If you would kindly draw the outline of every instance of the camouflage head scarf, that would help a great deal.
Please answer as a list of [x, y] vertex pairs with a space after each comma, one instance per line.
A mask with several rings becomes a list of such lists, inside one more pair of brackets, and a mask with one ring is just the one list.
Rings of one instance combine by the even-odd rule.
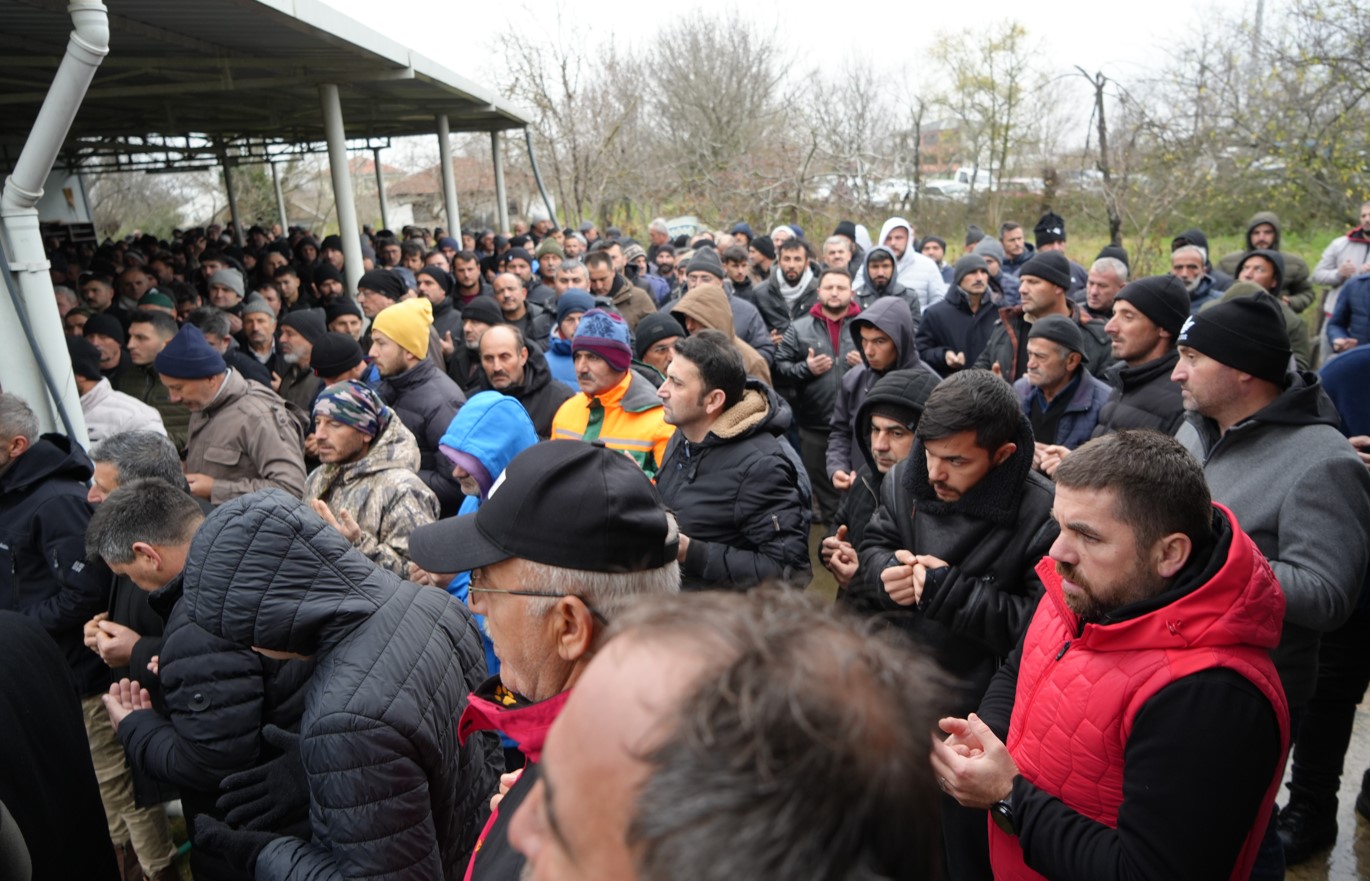
[[312, 413], [315, 419], [321, 415], [335, 421], [349, 426], [373, 438], [379, 435], [389, 423], [392, 412], [372, 389], [360, 382], [349, 380], [328, 387], [321, 392], [315, 402]]

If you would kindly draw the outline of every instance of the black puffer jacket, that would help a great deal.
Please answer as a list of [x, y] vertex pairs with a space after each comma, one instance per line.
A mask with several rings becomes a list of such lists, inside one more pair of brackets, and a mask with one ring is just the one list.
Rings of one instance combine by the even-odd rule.
[[1178, 359], [1178, 353], [1173, 350], [1166, 355], [1135, 367], [1130, 367], [1124, 362], [1115, 363], [1106, 373], [1104, 378], [1112, 387], [1111, 395], [1101, 409], [1098, 423], [1092, 436], [1097, 437], [1116, 431], [1127, 429], [1151, 429], [1173, 436], [1184, 422], [1184, 409], [1179, 385], [1169, 379]]
[[812, 516], [811, 487], [801, 460], [784, 437], [790, 425], [790, 410], [773, 390], [760, 381], [749, 377], [742, 400], [720, 415], [711, 432], [698, 445], [687, 441], [678, 430], [669, 442], [656, 483], [666, 506], [677, 514], [681, 533], [689, 538], [689, 546], [681, 570], [683, 590], [746, 588], [775, 578], [800, 586], [808, 583], [810, 571], [808, 539]]
[[866, 588], [890, 609], [898, 609], [884, 590], [880, 572], [899, 564], [892, 558], [897, 549], [936, 556], [951, 565], [930, 572], [915, 614], [907, 619], [914, 639], [932, 651], [941, 664], [965, 684], [963, 709], [974, 709], [999, 663], [1015, 647], [1028, 624], [1043, 590], [1033, 568], [1049, 550], [1059, 531], [1051, 512], [1055, 490], [1050, 481], [1032, 470], [1033, 438], [1027, 417], [1021, 417], [1015, 452], [954, 503], [940, 501], [929, 483], [923, 442], [917, 440], [910, 455], [883, 481], [880, 505], [868, 526], [860, 551], [860, 576], [868, 581]]
[[195, 536], [184, 575], [184, 600], [190, 621], [239, 646], [254, 646], [311, 656], [317, 664], [301, 723], [301, 758], [309, 779], [313, 841], [282, 837], [264, 848], [255, 867], [258, 881], [289, 878], [448, 879], [460, 877], [498, 782], [498, 744], [478, 737], [459, 747], [455, 726], [470, 694], [486, 676], [482, 644], [469, 611], [446, 593], [414, 585], [373, 564], [297, 499], [275, 489], [240, 497], [214, 511]]
[[[204, 813], [223, 819], [215, 804], [220, 793], [220, 781], [227, 775], [251, 768], [276, 756], [276, 752], [261, 741], [260, 730], [269, 723], [288, 731], [297, 731], [315, 664], [310, 660], [276, 661], [212, 635], [188, 620], [180, 577], [150, 597], [151, 604], [167, 618], [159, 656], [159, 674], [165, 698], [167, 717], [154, 712], [132, 712], [117, 731], [133, 769], [179, 786], [188, 821]], [[191, 852], [192, 868], [197, 878], [227, 878], [241, 875], [201, 847]], [[275, 829], [280, 832], [308, 833], [306, 829]]]
[[459, 484], [450, 477], [450, 469], [437, 457], [439, 442], [467, 396], [451, 377], [440, 373], [429, 359], [418, 362], [406, 372], [383, 379], [378, 390], [382, 399], [396, 411], [404, 425], [413, 433], [420, 449], [420, 468], [418, 474], [437, 496], [443, 517], [454, 515], [464, 499]]
[[84, 536], [92, 511], [85, 494], [94, 468], [84, 451], [63, 435], [44, 434], [0, 476], [0, 609], [15, 610], [37, 621], [50, 634], [67, 658], [79, 693], [85, 697], [106, 690], [110, 673], [100, 657], [84, 645], [83, 627], [95, 614], [107, 611], [113, 576], [103, 562], [86, 560]]

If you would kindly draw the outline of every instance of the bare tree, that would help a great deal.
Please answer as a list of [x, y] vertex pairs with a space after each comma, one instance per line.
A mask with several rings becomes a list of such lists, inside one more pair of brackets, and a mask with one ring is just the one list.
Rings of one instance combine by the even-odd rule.
[[[775, 204], [777, 195], [795, 191], [795, 175], [802, 175], [805, 155], [813, 152], [777, 142], [790, 134], [788, 123], [802, 124], [794, 110], [800, 100], [787, 100], [781, 88], [789, 62], [774, 31], [762, 33], [752, 21], [735, 10], [724, 17], [692, 16], [672, 24], [669, 39], [653, 40], [649, 65], [654, 81], [648, 128], [657, 136], [653, 157], [672, 171], [684, 197], [713, 204], [725, 217], [754, 199], [764, 204]], [[796, 141], [811, 146], [809, 132], [800, 132]], [[791, 163], [788, 172], [774, 161], [782, 156]]]
[[815, 69], [807, 79], [812, 85], [806, 105], [808, 124], [817, 143], [818, 174], [828, 176], [833, 193], [843, 195], [860, 211], [870, 210], [873, 204], [875, 184], [895, 171], [891, 158], [900, 155], [889, 148], [895, 117], [888, 90], [868, 61], [845, 62], [832, 76]]
[[522, 39], [522, 31], [511, 28], [499, 38], [509, 76], [505, 94], [532, 109], [536, 150], [546, 159], [559, 205], [567, 212], [567, 222], [594, 216], [621, 194], [609, 192], [622, 155], [620, 139], [640, 108], [636, 90], [618, 87], [631, 60], [619, 57], [612, 40], [593, 54], [585, 52], [589, 34], [587, 28], [559, 7], [550, 39], [533, 42]]

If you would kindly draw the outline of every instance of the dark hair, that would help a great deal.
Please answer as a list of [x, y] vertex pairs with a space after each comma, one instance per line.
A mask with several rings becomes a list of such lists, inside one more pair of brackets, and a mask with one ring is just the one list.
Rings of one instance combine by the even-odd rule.
[[865, 261], [866, 265], [875, 262], [888, 262], [892, 264], [897, 263], [892, 253], [887, 246], [880, 245], [873, 248], [868, 254]]
[[165, 545], [188, 544], [205, 517], [199, 506], [189, 494], [161, 480], [147, 479], [123, 483], [97, 507], [89, 522], [85, 535], [85, 551], [89, 559], [103, 559], [110, 564], [127, 564], [134, 560], [132, 545], [137, 542]]
[[231, 326], [226, 313], [214, 306], [204, 306], [194, 310], [186, 317], [186, 323], [195, 326], [204, 333], [222, 337], [228, 336], [231, 331]]
[[273, 272], [273, 278], [279, 278], [285, 275], [293, 275], [299, 280], [300, 274], [298, 267], [292, 263], [289, 262], [276, 268]]
[[179, 329], [176, 319], [164, 312], [152, 310], [138, 310], [131, 315], [128, 322], [130, 327], [136, 323], [144, 323], [152, 325], [157, 334], [164, 339], [170, 339], [178, 333]]
[[922, 652], [886, 631], [797, 592], [765, 588], [744, 594], [715, 592], [653, 597], [616, 618], [613, 638], [697, 658], [703, 669], [670, 704], [661, 723], [662, 736], [642, 758], [649, 768], [633, 804], [626, 836], [640, 877], [668, 881], [702, 878], [938, 878], [942, 850], [937, 782], [927, 757], [938, 716], [948, 705], [944, 674]]
[[404, 241], [401, 246], [401, 252], [403, 257], [418, 256], [423, 256], [423, 246], [421, 242], [413, 241]]
[[466, 250], [457, 250], [451, 258], [454, 265], [456, 261], [471, 262], [480, 263], [480, 258], [476, 255], [474, 251]]
[[745, 263], [749, 262], [749, 256], [746, 248], [738, 245], [732, 245], [725, 249], [721, 256], [722, 261], [726, 263], [730, 262], [735, 263]]
[[809, 255], [809, 249], [807, 243], [803, 240], [796, 237], [791, 237], [783, 240], [777, 249], [778, 253], [794, 250], [802, 250]]
[[606, 249], [601, 249], [597, 250], [593, 250], [585, 256], [583, 261], [588, 268], [594, 266], [606, 266], [612, 271], [616, 271], [613, 264], [613, 259]]
[[1112, 490], [1115, 495], [1115, 516], [1133, 528], [1139, 550], [1149, 548], [1163, 536], [1178, 532], [1187, 535], [1197, 548], [1212, 541], [1212, 501], [1202, 466], [1180, 443], [1170, 436], [1148, 430], [1123, 430], [1088, 442], [1063, 459], [1054, 476], [1058, 486], [1075, 489]]
[[929, 395], [916, 430], [917, 438], [924, 441], [941, 439], [969, 430], [975, 431], [976, 445], [992, 454], [1017, 437], [1021, 419], [1021, 410], [1016, 394], [1011, 386], [988, 370], [968, 369], [954, 374], [938, 384]]
[[1001, 240], [1006, 233], [1022, 228], [1019, 223], [1011, 221], [1007, 221], [1002, 223], [999, 229], [999, 237]]
[[822, 270], [818, 277], [818, 282], [821, 287], [823, 279], [830, 275], [839, 275], [847, 279], [850, 284], [851, 276], [845, 268], [835, 267], [830, 267]]
[[723, 391], [725, 396], [723, 409], [728, 409], [741, 400], [745, 388], [746, 370], [740, 353], [730, 338], [719, 330], [705, 329], [677, 340], [673, 347], [676, 355], [693, 363], [702, 378], [705, 394], [716, 389]]

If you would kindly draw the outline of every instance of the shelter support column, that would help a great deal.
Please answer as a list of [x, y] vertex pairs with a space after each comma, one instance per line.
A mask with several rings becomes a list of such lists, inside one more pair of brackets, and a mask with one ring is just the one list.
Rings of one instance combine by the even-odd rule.
[[491, 131], [491, 138], [497, 209], [497, 220], [500, 232], [507, 234], [510, 230], [504, 172], [504, 165], [502, 147], [502, 131]]
[[230, 227], [233, 232], [233, 236], [238, 246], [245, 246], [246, 244], [240, 219], [236, 194], [234, 185], [233, 164], [227, 156], [226, 152], [221, 151], [220, 158], [230, 214]]
[[461, 229], [459, 208], [451, 150], [449, 121], [446, 114], [437, 116], [438, 134], [445, 208], [448, 230], [448, 234], [461, 241]]
[[345, 261], [344, 270], [348, 295], [355, 298], [363, 269], [360, 235], [348, 162], [346, 139], [338, 88], [335, 84], [324, 84], [319, 86], [335, 201]]
[[381, 161], [381, 148], [377, 147], [373, 149], [373, 157], [379, 206], [381, 228], [390, 229], [388, 217], [388, 207]]
[[278, 214], [283, 236], [288, 234], [289, 226], [287, 209], [280, 178], [280, 173], [278, 163], [270, 162], [275, 198], [277, 205]]

